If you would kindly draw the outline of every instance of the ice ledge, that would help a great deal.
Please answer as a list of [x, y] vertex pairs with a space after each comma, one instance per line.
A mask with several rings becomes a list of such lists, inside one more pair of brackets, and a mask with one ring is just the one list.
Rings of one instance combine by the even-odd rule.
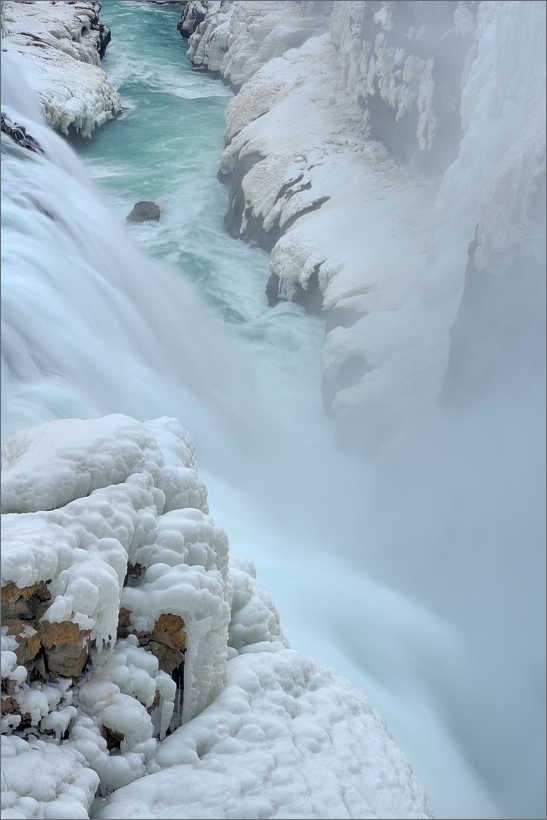
[[99, 62], [110, 39], [110, 30], [99, 22], [100, 3], [85, 2], [65, 3], [42, 2], [36, 3], [23, 3], [6, 1], [2, 3], [2, 33], [1, 48], [20, 69], [24, 78], [37, 97], [46, 120], [50, 125], [67, 134], [70, 127], [88, 138], [94, 129], [116, 116], [121, 110], [120, 97], [108, 80]]

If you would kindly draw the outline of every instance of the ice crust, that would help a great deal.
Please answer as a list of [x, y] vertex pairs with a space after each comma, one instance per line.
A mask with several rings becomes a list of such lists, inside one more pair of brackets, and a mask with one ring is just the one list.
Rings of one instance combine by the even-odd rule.
[[69, 3], [38, 2], [24, 3], [7, 1], [2, 3], [3, 12], [1, 48], [18, 67], [39, 101], [45, 118], [49, 125], [67, 134], [70, 127], [84, 136], [90, 136], [93, 130], [114, 117], [121, 109], [121, 100], [101, 67], [97, 44], [97, 33], [91, 29], [91, 23], [96, 17], [101, 4], [81, 2]]
[[[269, 36], [276, 14], [283, 18], [287, 33], [307, 11], [307, 4], [270, 3], [260, 16], [254, 4], [235, 2], [211, 9], [190, 40], [190, 59], [221, 73], [226, 80], [243, 87], [228, 105], [224, 152], [218, 165], [221, 173], [231, 172], [246, 157], [258, 158], [240, 182], [245, 204], [240, 230], [243, 235], [252, 216], [267, 231], [279, 229], [281, 235], [272, 249], [271, 269], [279, 278], [279, 297], [289, 300], [300, 285], [305, 291], [312, 273], [317, 272], [325, 309], [353, 310], [356, 314], [351, 326], [335, 326], [326, 337], [322, 358], [325, 380], [332, 380], [356, 356], [366, 364], [366, 373], [351, 386], [337, 388], [332, 411], [342, 420], [364, 411], [392, 419], [394, 429], [439, 395], [448, 360], [449, 334], [463, 290], [468, 247], [478, 229], [477, 267], [494, 271], [507, 266], [515, 252], [530, 252], [544, 262], [545, 226], [545, 5], [533, 2], [481, 2], [475, 17], [467, 3], [457, 4], [450, 36], [474, 38], [462, 74], [461, 115], [463, 134], [457, 158], [442, 176], [426, 175], [408, 166], [396, 165], [382, 145], [369, 139], [370, 111], [362, 112], [357, 99], [374, 93], [375, 84], [398, 121], [414, 107], [418, 112], [417, 138], [426, 153], [435, 137], [436, 115], [432, 107], [434, 89], [432, 60], [412, 55], [413, 41], [419, 42], [419, 32], [413, 31], [407, 50], [384, 48], [381, 32], [373, 43], [363, 38], [365, 3], [334, 3], [328, 33], [310, 32], [310, 37], [296, 48], [279, 33], [267, 61], [257, 61], [255, 43]], [[382, 3], [374, 23], [387, 33], [393, 25], [392, 4]]]
[[[288, 647], [274, 603], [257, 580], [253, 562], [229, 554], [227, 537], [208, 514], [206, 490], [198, 474], [192, 440], [176, 419], [162, 418], [143, 423], [119, 414], [100, 419], [52, 421], [14, 434], [3, 447], [4, 512], [2, 516], [2, 586], [24, 590], [44, 582], [52, 600], [36, 627], [21, 619], [15, 635], [2, 628], [3, 703], [11, 704], [2, 721], [3, 743], [2, 816], [7, 818], [100, 817], [433, 817], [426, 794], [388, 732], [383, 719], [347, 680]], [[81, 677], [29, 678], [16, 653], [27, 651], [44, 621], [63, 626], [70, 618], [82, 631], [84, 646], [91, 631], [91, 652]], [[186, 635], [182, 703], [176, 677], [162, 670], [158, 657], [141, 641], [163, 614], [182, 618]], [[129, 610], [133, 632], [116, 639], [120, 609]]]
[[[274, 652], [241, 655], [229, 662], [226, 684], [218, 698], [203, 713], [164, 741], [148, 765], [149, 776], [113, 794], [94, 816], [98, 818], [258, 818], [426, 818], [432, 816], [428, 803], [405, 758], [393, 742], [382, 719], [365, 697], [356, 692], [350, 683], [327, 668], [296, 651], [283, 649]], [[177, 793], [180, 785], [185, 795]]]

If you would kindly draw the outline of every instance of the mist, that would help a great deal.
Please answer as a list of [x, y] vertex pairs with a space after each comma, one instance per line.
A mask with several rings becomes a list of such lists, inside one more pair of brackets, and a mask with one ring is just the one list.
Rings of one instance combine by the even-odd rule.
[[[382, 253], [382, 241], [369, 224], [368, 261], [416, 271], [416, 288], [380, 309], [395, 350], [382, 358], [382, 339], [373, 347], [366, 312], [354, 336], [371, 352], [360, 388], [365, 399], [355, 411], [342, 388], [334, 419], [326, 419], [320, 399], [324, 320], [289, 302], [267, 309], [262, 295], [270, 264], [265, 251], [235, 241], [220, 227], [229, 194], [217, 193], [216, 166], [222, 139], [172, 196], [172, 210], [186, 218], [163, 217], [158, 239], [139, 227], [132, 237], [121, 221], [130, 201], [122, 183], [127, 170], [122, 137], [101, 170], [123, 180], [110, 198], [97, 190], [88, 170], [104, 161], [73, 139], [87, 170], [67, 142], [46, 128], [29, 91], [8, 58], [2, 60], [2, 104], [41, 144], [45, 156], [31, 154], [2, 135], [3, 165], [3, 438], [24, 427], [51, 419], [123, 412], [143, 421], [164, 414], [178, 416], [194, 438], [215, 519], [228, 533], [232, 550], [251, 557], [275, 601], [291, 644], [336, 668], [372, 699], [429, 792], [437, 816], [540, 818], [545, 816], [545, 156], [540, 83], [532, 84], [541, 55], [537, 27], [519, 22], [519, 4], [507, 4], [498, 41], [488, 38], [489, 19], [484, 11], [484, 39], [440, 42], [446, 21], [429, 21], [428, 35], [443, 56], [441, 96], [457, 92], [467, 54], [460, 129], [438, 131], [433, 152], [420, 152], [414, 127], [392, 146], [412, 169], [437, 180], [436, 202], [428, 229], [427, 253], [408, 260], [395, 242]], [[507, 91], [518, 68], [524, 77], [517, 103]], [[163, 241], [171, 267], [152, 258]], [[113, 70], [137, 83], [121, 57]], [[497, 59], [497, 82], [480, 82]], [[213, 299], [203, 297], [203, 280], [212, 287]], [[386, 143], [380, 127], [368, 137]], [[389, 131], [397, 123], [378, 118]], [[182, 161], [177, 173], [191, 173]]]

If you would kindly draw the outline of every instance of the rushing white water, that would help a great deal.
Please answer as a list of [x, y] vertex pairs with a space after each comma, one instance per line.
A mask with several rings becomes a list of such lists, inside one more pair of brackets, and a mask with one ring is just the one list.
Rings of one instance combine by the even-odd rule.
[[[45, 419], [124, 412], [143, 420], [164, 414], [177, 415], [196, 439], [199, 463], [209, 488], [212, 513], [228, 533], [232, 549], [253, 559], [279, 610], [290, 644], [325, 662], [352, 680], [384, 715], [390, 729], [429, 792], [437, 817], [502, 817], [503, 813], [466, 759], [466, 737], [459, 741], [454, 726], [461, 703], [459, 670], [469, 669], [465, 635], [418, 604], [368, 579], [354, 555], [372, 551], [364, 512], [372, 473], [366, 465], [333, 450], [329, 425], [321, 409], [319, 353], [323, 331], [321, 320], [304, 316], [295, 305], [268, 310], [263, 290], [268, 276], [268, 255], [230, 239], [221, 227], [228, 191], [216, 181], [215, 164], [221, 149], [226, 88], [209, 77], [192, 73], [185, 57], [185, 45], [174, 28], [179, 11], [146, 3], [104, 3], [102, 18], [114, 31], [104, 65], [126, 108], [121, 119], [108, 125], [77, 149], [110, 203], [106, 206], [68, 145], [41, 125], [31, 99], [2, 62], [2, 109], [28, 128], [45, 150], [45, 158], [18, 147], [2, 134], [3, 318], [3, 436]], [[138, 199], [163, 199], [161, 223], [131, 227], [132, 239], [121, 221]], [[480, 708], [481, 698], [469, 698], [472, 709]], [[142, 254], [134, 239], [155, 259]]]

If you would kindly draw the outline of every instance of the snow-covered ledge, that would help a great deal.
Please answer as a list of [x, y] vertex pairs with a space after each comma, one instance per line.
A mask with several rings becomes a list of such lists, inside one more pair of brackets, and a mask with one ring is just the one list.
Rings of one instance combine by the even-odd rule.
[[[227, 109], [226, 146], [219, 164], [219, 177], [232, 185], [226, 225], [233, 235], [271, 250], [271, 276], [266, 290], [270, 305], [289, 298], [326, 317], [326, 338], [323, 350], [323, 396], [326, 410], [336, 416], [341, 439], [361, 443], [369, 455], [440, 394], [449, 358], [449, 334], [462, 296], [468, 249], [481, 215], [493, 194], [497, 204], [501, 187], [490, 187], [545, 107], [545, 6], [534, 2], [515, 3], [314, 2], [201, 2], [187, 5], [188, 28], [199, 4], [201, 19], [189, 39], [189, 56], [196, 66], [209, 68], [239, 90]], [[519, 217], [519, 228], [510, 211], [520, 209], [517, 200], [500, 213], [500, 233], [514, 245], [529, 241], [528, 215]], [[528, 191], [527, 171], [513, 162], [511, 167]], [[541, 247], [543, 230], [534, 216], [534, 241]], [[307, 26], [308, 34], [298, 45], [290, 38]], [[516, 76], [516, 87], [504, 83], [505, 76]], [[544, 166], [538, 170], [538, 185], [544, 177]], [[506, 22], [514, 18], [519, 34]]]
[[213, 818], [248, 817], [432, 818], [428, 798], [377, 712], [348, 681], [303, 654], [289, 649], [271, 598], [257, 581], [251, 561], [229, 555], [227, 537], [208, 514], [207, 491], [197, 471], [192, 439], [176, 419], [163, 418], [143, 423], [119, 414], [95, 420], [57, 420], [24, 430], [7, 439], [2, 452], [2, 729], [3, 817], [200, 817], [205, 809]]
[[37, 97], [47, 123], [67, 134], [70, 127], [84, 136], [90, 136], [92, 131], [117, 115], [121, 109], [120, 97], [108, 80], [101, 66], [101, 58], [110, 39], [110, 30], [99, 22], [100, 2], [12, 2], [5, 0], [2, 4], [2, 33], [1, 48], [20, 69], [24, 78]]

